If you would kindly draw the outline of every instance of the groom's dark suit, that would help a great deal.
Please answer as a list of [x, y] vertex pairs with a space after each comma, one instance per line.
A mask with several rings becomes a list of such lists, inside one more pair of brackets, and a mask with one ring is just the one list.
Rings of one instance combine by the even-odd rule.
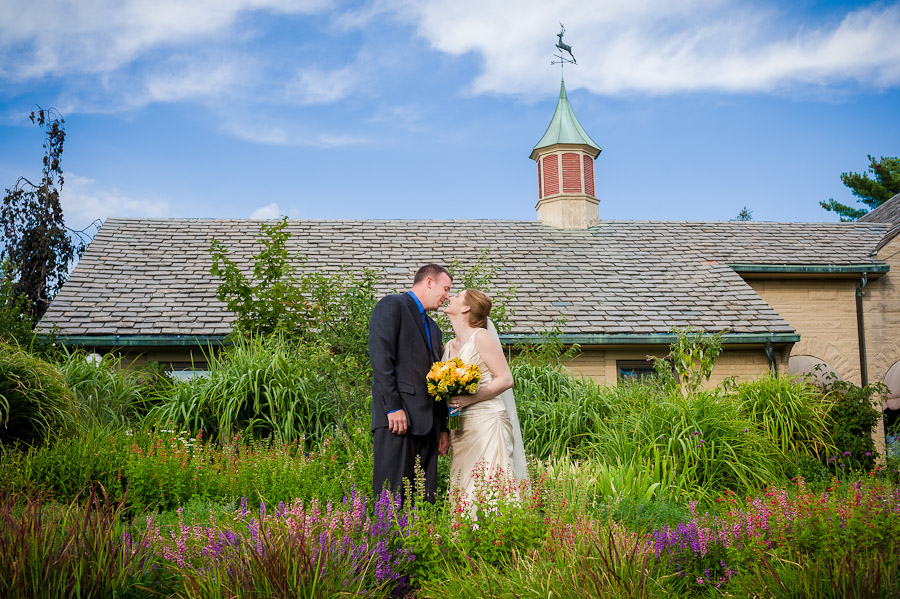
[[[416, 302], [408, 293], [387, 295], [377, 303], [370, 317], [368, 347], [373, 374], [372, 399], [372, 429], [374, 436], [374, 460], [373, 485], [376, 498], [386, 482], [393, 492], [402, 491], [403, 477], [414, 481], [414, 466], [417, 455], [425, 474], [426, 494], [432, 501], [437, 488], [437, 463], [439, 435], [446, 425], [447, 409], [445, 402], [437, 402], [427, 393], [426, 376], [433, 362], [440, 360], [442, 337], [437, 324], [426, 315], [432, 345], [430, 350], [424, 324]], [[391, 434], [386, 413], [399, 409], [405, 410], [408, 428], [405, 435]]]

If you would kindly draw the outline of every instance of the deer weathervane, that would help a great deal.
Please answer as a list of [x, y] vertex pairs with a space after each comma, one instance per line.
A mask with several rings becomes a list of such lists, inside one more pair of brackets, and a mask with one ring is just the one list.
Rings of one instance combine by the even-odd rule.
[[[571, 46], [563, 42], [563, 36], [566, 30], [560, 21], [561, 31], [557, 36], [559, 40], [555, 47], [560, 50], [560, 55], [556, 55], [561, 61], [568, 62], [572, 64], [577, 64], [573, 54]], [[563, 52], [567, 52], [571, 58], [571, 60], [566, 58], [562, 55]], [[555, 60], [552, 64], [556, 64]]]
[[[565, 32], [565, 28], [560, 21], [561, 31], [557, 35], [559, 40], [556, 46], [560, 54], [554, 54], [554, 56], [559, 59], [551, 61], [551, 65], [560, 64], [562, 76], [564, 77], [563, 69], [565, 63], [573, 64], [577, 64], [573, 54], [571, 46], [563, 42], [563, 36]], [[570, 58], [565, 57], [564, 53], [568, 53]]]

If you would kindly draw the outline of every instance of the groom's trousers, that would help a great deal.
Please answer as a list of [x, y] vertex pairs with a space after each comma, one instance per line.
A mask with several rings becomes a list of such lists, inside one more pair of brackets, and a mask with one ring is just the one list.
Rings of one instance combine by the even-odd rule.
[[433, 430], [425, 435], [415, 435], [408, 433], [404, 435], [394, 435], [385, 426], [373, 430], [374, 438], [375, 454], [373, 474], [373, 484], [374, 498], [377, 499], [383, 488], [388, 488], [392, 493], [405, 495], [403, 480], [407, 479], [415, 493], [416, 468], [417, 458], [421, 469], [424, 473], [424, 495], [426, 500], [433, 504], [436, 500], [437, 480], [438, 439]]

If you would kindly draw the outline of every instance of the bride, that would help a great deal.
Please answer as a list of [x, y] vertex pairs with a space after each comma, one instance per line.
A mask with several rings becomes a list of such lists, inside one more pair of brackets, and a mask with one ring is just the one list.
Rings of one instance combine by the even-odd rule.
[[476, 394], [451, 397], [448, 404], [451, 409], [460, 409], [460, 430], [451, 430], [451, 483], [470, 497], [474, 497], [476, 465], [482, 464], [488, 476], [499, 471], [522, 481], [528, 477], [523, 445], [512, 389], [513, 379], [495, 328], [489, 318], [492, 303], [490, 297], [476, 289], [466, 289], [450, 299], [444, 310], [456, 335], [445, 347], [442, 360], [458, 357], [465, 363], [477, 365], [483, 373]]

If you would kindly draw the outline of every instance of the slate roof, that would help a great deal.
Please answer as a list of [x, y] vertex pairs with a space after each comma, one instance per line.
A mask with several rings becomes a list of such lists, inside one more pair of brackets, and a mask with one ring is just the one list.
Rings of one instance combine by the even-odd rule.
[[900, 233], [900, 195], [899, 193], [873, 210], [862, 216], [858, 221], [869, 223], [886, 223], [893, 226], [885, 235], [882, 241], [878, 246], [881, 247]]
[[[512, 334], [530, 334], [547, 327], [561, 314], [568, 316], [564, 334], [667, 334], [673, 326], [696, 326], [712, 332], [726, 328], [735, 333], [769, 334], [794, 332], [790, 325], [760, 298], [728, 264], [840, 265], [881, 263], [870, 255], [890, 226], [877, 223], [803, 223], [606, 221], [588, 230], [561, 230], [533, 221], [489, 220], [290, 220], [291, 250], [307, 258], [310, 265], [332, 271], [343, 265], [374, 268], [383, 276], [379, 294], [409, 288], [415, 268], [427, 262], [447, 263], [452, 259], [475, 260], [483, 248], [489, 249], [492, 262], [500, 268], [493, 285], [498, 291], [517, 285]], [[108, 218], [40, 323], [44, 331], [55, 323], [63, 335], [227, 335], [233, 318], [215, 297], [217, 282], [210, 273], [209, 241], [215, 237], [230, 248], [230, 257], [250, 270], [262, 220], [224, 220]]]

